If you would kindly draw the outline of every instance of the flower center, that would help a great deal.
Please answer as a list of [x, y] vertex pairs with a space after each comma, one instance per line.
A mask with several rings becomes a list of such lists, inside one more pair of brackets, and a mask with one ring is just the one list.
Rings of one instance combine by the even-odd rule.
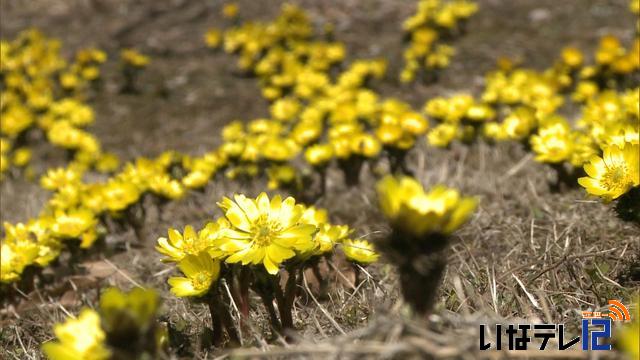
[[262, 247], [270, 245], [274, 237], [276, 237], [280, 231], [280, 226], [276, 223], [270, 222], [267, 218], [261, 217], [256, 221], [251, 230], [251, 232], [253, 235], [253, 241], [256, 246]]
[[627, 176], [627, 165], [623, 163], [619, 163], [608, 167], [606, 172], [603, 176], [601, 181], [604, 188], [610, 191], [615, 190], [619, 190], [626, 189], [629, 185], [630, 182]]
[[194, 288], [194, 289], [201, 290], [209, 287], [211, 283], [211, 275], [206, 272], [202, 271], [198, 273], [191, 279], [191, 281]]

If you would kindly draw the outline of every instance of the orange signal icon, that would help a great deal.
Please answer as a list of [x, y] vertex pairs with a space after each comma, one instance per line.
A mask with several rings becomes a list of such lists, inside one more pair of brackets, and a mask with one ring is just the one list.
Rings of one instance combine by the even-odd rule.
[[609, 300], [608, 302], [609, 306], [608, 311], [610, 312], [606, 315], [614, 321], [627, 321], [631, 319], [630, 314], [626, 306], [617, 300]]

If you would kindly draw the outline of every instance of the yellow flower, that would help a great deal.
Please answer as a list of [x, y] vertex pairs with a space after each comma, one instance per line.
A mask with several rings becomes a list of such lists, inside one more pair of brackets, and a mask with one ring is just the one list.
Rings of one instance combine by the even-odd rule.
[[171, 287], [170, 291], [175, 295], [179, 297], [186, 297], [201, 296], [207, 293], [210, 288], [212, 283], [218, 279], [220, 271], [220, 262], [217, 260], [213, 260], [207, 252], [202, 252], [197, 255], [187, 255], [179, 262], [178, 267], [186, 277], [172, 277], [167, 281]]
[[153, 290], [141, 288], [135, 288], [127, 292], [123, 292], [117, 288], [109, 288], [102, 293], [99, 306], [103, 326], [106, 332], [110, 334], [121, 334], [126, 331], [134, 330], [133, 325], [137, 328], [138, 333], [144, 333], [150, 328], [154, 326], [154, 321], [160, 302], [158, 294]]
[[316, 226], [309, 224], [299, 223], [304, 210], [303, 205], [295, 205], [295, 198], [289, 197], [284, 200], [277, 194], [271, 201], [265, 193], [261, 193], [255, 200], [247, 198], [243, 195], [234, 195], [234, 201], [225, 197], [219, 205], [225, 212], [225, 216], [231, 224], [231, 228], [222, 230], [223, 236], [228, 240], [220, 245], [220, 249], [231, 255], [225, 260], [230, 263], [242, 262], [243, 265], [250, 264], [262, 264], [270, 274], [277, 274], [281, 263], [295, 256], [297, 251], [305, 251], [313, 246], [312, 236], [316, 230]]
[[150, 61], [149, 57], [145, 56], [134, 49], [123, 49], [120, 54], [122, 60], [125, 65], [131, 66], [135, 68], [143, 68], [148, 65]]
[[382, 149], [381, 143], [373, 135], [366, 133], [358, 134], [351, 139], [351, 151], [356, 154], [361, 155], [368, 158], [375, 158], [379, 154]]
[[318, 254], [327, 253], [332, 251], [335, 244], [341, 242], [351, 233], [351, 229], [345, 225], [333, 225], [325, 223], [319, 224], [319, 229], [313, 240], [316, 244], [315, 252]]
[[20, 147], [22, 148], [15, 149], [12, 162], [15, 166], [19, 167], [23, 167], [27, 165], [30, 161], [32, 156], [32, 153], [30, 149], [25, 147]]
[[[616, 335], [616, 343], [617, 347], [621, 350], [626, 354], [627, 354], [629, 359], [640, 359], [640, 322], [637, 317], [630, 323], [625, 325]], [[638, 311], [633, 315], [638, 316]]]
[[74, 185], [78, 184], [81, 178], [82, 174], [78, 173], [78, 172], [71, 169], [59, 168], [48, 170], [46, 174], [40, 179], [40, 183], [43, 188], [50, 190], [56, 190], [68, 185]]
[[595, 156], [591, 158], [590, 162], [584, 165], [584, 169], [588, 176], [578, 179], [579, 184], [585, 188], [588, 193], [594, 195], [602, 197], [606, 201], [610, 201], [619, 197], [625, 193], [632, 187], [640, 185], [639, 150], [638, 144], [625, 143], [623, 147], [619, 147], [615, 145], [604, 147], [603, 157]]
[[375, 130], [375, 134], [382, 144], [389, 145], [399, 141], [403, 134], [402, 128], [395, 124], [383, 124]]
[[287, 165], [272, 165], [266, 170], [269, 181], [268, 182], [268, 189], [275, 189], [279, 188], [284, 185], [294, 184], [297, 178], [297, 174], [296, 170], [293, 166]]
[[[0, 256], [2, 260], [0, 262], [0, 282], [7, 283], [18, 280], [25, 267], [34, 263], [38, 255], [38, 246], [34, 243], [25, 239], [18, 239], [21, 241], [12, 241], [7, 235], [7, 238], [3, 239], [0, 249]], [[5, 229], [9, 230], [8, 223], [5, 223]]]
[[388, 175], [377, 184], [377, 190], [381, 209], [394, 226], [405, 232], [418, 236], [431, 233], [451, 234], [466, 222], [476, 207], [477, 200], [470, 197], [461, 197], [458, 191], [441, 186], [434, 187], [430, 192], [426, 193], [421, 185], [414, 178], [404, 177], [397, 179]]
[[2, 118], [2, 122], [0, 125], [0, 132], [10, 138], [14, 138], [32, 125], [34, 121], [34, 117], [31, 111], [27, 107], [20, 105], [14, 105], [5, 110], [3, 108]]
[[428, 122], [423, 116], [418, 113], [414, 112], [408, 112], [403, 114], [400, 120], [400, 124], [402, 129], [415, 136], [424, 134], [428, 128]]
[[599, 90], [598, 86], [595, 82], [587, 80], [583, 80], [578, 82], [572, 95], [572, 99], [577, 102], [585, 102], [591, 99], [598, 94]]
[[488, 105], [484, 104], [474, 104], [467, 109], [466, 116], [469, 120], [474, 121], [485, 121], [492, 120], [495, 116], [495, 110]]
[[88, 230], [92, 228], [97, 224], [97, 220], [92, 212], [86, 209], [75, 209], [77, 210], [61, 211], [56, 211], [55, 216], [55, 222], [52, 226], [52, 230], [55, 235], [64, 238], [80, 238], [80, 236]]
[[365, 265], [378, 261], [379, 255], [375, 250], [372, 244], [365, 240], [354, 240], [348, 239], [342, 242], [342, 248], [345, 255], [348, 260], [364, 265]]
[[168, 261], [179, 262], [187, 255], [195, 255], [207, 250], [212, 257], [216, 257], [217, 253], [214, 247], [216, 243], [221, 237], [221, 229], [229, 227], [228, 222], [223, 218], [215, 222], [208, 223], [205, 227], [196, 234], [192, 226], [185, 226], [183, 234], [171, 227], [168, 231], [168, 238], [162, 237], [158, 239], [156, 249], [159, 252], [167, 256], [163, 261]]
[[116, 212], [125, 209], [134, 203], [137, 202], [141, 194], [137, 187], [129, 182], [117, 181], [110, 181], [102, 188], [102, 194], [105, 206], [108, 210]]
[[516, 109], [504, 119], [502, 125], [507, 137], [512, 140], [519, 140], [524, 138], [529, 134], [536, 124], [536, 120], [533, 111], [525, 107], [521, 107]]
[[301, 217], [300, 220], [301, 223], [310, 224], [314, 225], [318, 227], [322, 224], [329, 222], [327, 211], [325, 209], [317, 208], [314, 206], [305, 207], [305, 208]]
[[223, 6], [222, 13], [224, 17], [229, 19], [233, 19], [237, 17], [239, 12], [239, 7], [237, 3], [233, 2], [229, 3], [228, 3]]
[[86, 80], [92, 81], [97, 79], [100, 75], [100, 71], [98, 67], [94, 66], [89, 66], [84, 68], [83, 68], [81, 72], [81, 76]]
[[581, 66], [584, 60], [584, 56], [579, 49], [572, 47], [567, 47], [562, 50], [561, 56], [563, 63], [567, 65], [572, 68], [577, 68]]
[[43, 351], [50, 360], [68, 360], [72, 359], [83, 360], [94, 360], [109, 359], [111, 354], [106, 346], [105, 341], [106, 336], [100, 325], [100, 317], [94, 310], [88, 309], [84, 309], [80, 314], [77, 319], [68, 319], [64, 324], [58, 324], [54, 326], [54, 333], [59, 341], [45, 343], [43, 346]]
[[265, 159], [273, 161], [286, 161], [295, 157], [300, 152], [300, 148], [294, 140], [289, 138], [268, 137], [261, 145], [259, 150], [258, 150]]
[[301, 109], [301, 105], [299, 101], [292, 97], [287, 97], [279, 99], [272, 104], [270, 108], [270, 112], [274, 119], [282, 121], [287, 121], [291, 120], [298, 114]]
[[433, 128], [427, 135], [427, 139], [428, 143], [432, 146], [439, 147], [447, 147], [451, 142], [457, 138], [458, 132], [458, 127], [456, 124], [446, 123], [441, 123]]
[[567, 160], [571, 155], [573, 148], [569, 136], [570, 129], [568, 123], [561, 121], [539, 129], [538, 133], [532, 136], [530, 140], [533, 149], [536, 154], [536, 161], [542, 162], [557, 163]]
[[210, 29], [206, 32], [205, 36], [205, 40], [206, 44], [209, 48], [215, 49], [219, 47], [221, 43], [222, 39], [222, 33], [217, 29]]
[[98, 159], [95, 165], [96, 170], [102, 173], [109, 173], [115, 171], [120, 166], [120, 161], [116, 154], [109, 153], [102, 153]]
[[310, 146], [306, 149], [304, 155], [306, 160], [310, 165], [315, 166], [323, 166], [327, 164], [331, 159], [333, 155], [333, 147], [329, 144], [318, 144]]
[[190, 172], [185, 176], [181, 179], [182, 184], [186, 187], [190, 189], [196, 189], [204, 187], [211, 178], [214, 172], [213, 169], [201, 169], [195, 170]]
[[149, 187], [152, 192], [164, 198], [174, 200], [182, 198], [185, 194], [185, 190], [180, 181], [172, 179], [168, 174], [160, 174], [152, 177], [149, 181]]

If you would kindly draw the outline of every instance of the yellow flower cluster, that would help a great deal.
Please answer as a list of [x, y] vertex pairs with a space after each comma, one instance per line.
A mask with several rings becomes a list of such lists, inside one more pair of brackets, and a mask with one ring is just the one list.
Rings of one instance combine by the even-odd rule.
[[[301, 98], [291, 96], [275, 101], [272, 106], [273, 119], [259, 119], [246, 124], [232, 123], [223, 130], [224, 143], [217, 149], [198, 157], [192, 157], [168, 151], [154, 159], [141, 158], [125, 165], [121, 171], [102, 182], [88, 183], [82, 179], [89, 167], [73, 162], [67, 169], [52, 169], [42, 178], [41, 185], [54, 193], [41, 215], [25, 224], [5, 224], [6, 229], [19, 229], [21, 236], [15, 235], [17, 231], [8, 230], [2, 242], [3, 262], [1, 281], [12, 282], [17, 280], [28, 265], [45, 266], [58, 256], [67, 240], [78, 239], [82, 248], [90, 247], [98, 237], [101, 227], [99, 219], [105, 214], [119, 219], [147, 193], [166, 199], [177, 199], [183, 197], [188, 189], [202, 188], [219, 170], [228, 169], [228, 176], [240, 174], [257, 175], [257, 171], [265, 161], [270, 163], [268, 170], [271, 186], [292, 182], [296, 177], [296, 172], [287, 162], [301, 152], [302, 146], [320, 138], [324, 116], [331, 113], [335, 123], [349, 121], [331, 139], [341, 139], [343, 145], [350, 134], [359, 134], [357, 145], [347, 144], [340, 154], [353, 152], [371, 154], [379, 152], [380, 144], [358, 123], [356, 110], [345, 120], [338, 118], [342, 112], [339, 108], [377, 106], [377, 96], [370, 91], [359, 88], [372, 73], [382, 76], [384, 63], [363, 61], [353, 64], [329, 89], [323, 89], [313, 108], [304, 111]], [[93, 118], [90, 108], [81, 107], [70, 98], [55, 105], [42, 123], [52, 130], [53, 138], [62, 143], [85, 143], [70, 126], [58, 125], [57, 117], [66, 116], [65, 124], [81, 126], [90, 123]], [[310, 26], [303, 13], [297, 8], [285, 7], [284, 15], [267, 27], [280, 27], [281, 39], [295, 39], [300, 33], [299, 28]], [[303, 67], [327, 69], [329, 65], [342, 56], [342, 45], [320, 43], [312, 49], [324, 48], [327, 55], [319, 55], [317, 60], [299, 60]], [[105, 157], [99, 164], [112, 170], [118, 164], [113, 158]], [[289, 26], [299, 18], [303, 18], [306, 25]], [[235, 36], [243, 36], [225, 34], [225, 44]], [[338, 102], [333, 96], [340, 94], [344, 99]], [[87, 141], [95, 147], [99, 148], [97, 141]], [[303, 54], [314, 54], [316, 50], [309, 50]], [[238, 34], [239, 30], [234, 29], [229, 34]], [[3, 153], [7, 146], [2, 142]], [[292, 49], [282, 49], [283, 54]], [[174, 172], [176, 167], [184, 171]], [[282, 85], [288, 92], [289, 86]], [[269, 78], [279, 75], [274, 73]]]
[[[335, 159], [347, 169], [351, 167], [350, 159], [375, 159], [386, 151], [389, 155], [406, 152], [426, 133], [427, 142], [435, 146], [445, 146], [455, 139], [469, 140], [477, 133], [496, 140], [507, 139], [529, 140], [538, 160], [551, 163], [567, 162], [577, 167], [590, 163], [585, 169], [590, 179], [581, 180], [593, 193], [612, 200], [637, 185], [637, 161], [632, 155], [637, 148], [638, 88], [621, 91], [606, 88], [625, 83], [620, 78], [628, 69], [612, 64], [637, 50], [639, 42], [634, 43], [629, 51], [611, 45], [612, 40], [602, 40], [598, 54], [614, 53], [613, 61], [600, 54], [597, 66], [585, 66], [582, 53], [568, 47], [553, 68], [540, 72], [506, 66], [488, 75], [485, 91], [479, 100], [464, 94], [431, 99], [419, 113], [402, 101], [382, 97], [367, 87], [368, 79], [383, 77], [386, 70], [384, 60], [358, 60], [334, 77], [329, 73], [345, 56], [344, 44], [335, 42], [314, 40], [311, 23], [303, 11], [293, 6], [285, 6], [277, 19], [269, 23], [247, 22], [222, 33], [225, 50], [239, 54], [239, 67], [258, 76], [265, 97], [271, 101], [270, 118], [232, 122], [222, 130], [223, 145], [197, 158], [169, 151], [153, 159], [137, 159], [103, 182], [87, 183], [82, 179], [90, 164], [99, 170], [112, 171], [118, 167], [117, 158], [101, 152], [96, 138], [80, 129], [93, 121], [93, 111], [78, 99], [70, 98], [40, 102], [41, 94], [52, 94], [52, 89], [42, 92], [29, 91], [36, 83], [58, 83], [54, 76], [65, 67], [57, 53], [59, 45], [35, 32], [27, 32], [13, 42], [2, 42], [2, 70], [8, 85], [2, 96], [2, 138], [0, 142], [3, 170], [10, 155], [16, 163], [25, 163], [31, 154], [18, 148], [14, 151], [13, 144], [31, 124], [39, 124], [52, 142], [76, 150], [76, 158], [67, 169], [53, 169], [42, 178], [41, 186], [55, 192], [41, 215], [23, 224], [5, 224], [5, 237], [2, 241], [2, 282], [15, 282], [28, 265], [44, 266], [56, 258], [67, 240], [76, 238], [85, 249], [97, 239], [103, 213], [119, 219], [147, 193], [166, 199], [180, 199], [190, 190], [204, 187], [217, 173], [225, 171], [228, 177], [256, 176], [266, 171], [271, 188], [300, 183], [298, 171], [293, 165], [300, 156], [316, 169], [322, 169]], [[583, 103], [583, 115], [574, 129], [556, 111], [573, 88], [572, 97]], [[99, 51], [92, 49], [78, 54], [76, 62], [87, 68], [105, 60]], [[428, 116], [440, 123], [429, 130]], [[277, 262], [264, 263], [272, 272]], [[24, 83], [10, 78], [33, 79]], [[637, 60], [630, 70], [638, 70]], [[37, 61], [26, 61], [31, 56]]]
[[[413, 146], [418, 136], [423, 135], [429, 126], [427, 120], [405, 103], [395, 99], [384, 99], [366, 86], [369, 79], [382, 77], [386, 70], [386, 62], [379, 60], [359, 60], [354, 62], [343, 72], [332, 78], [330, 70], [345, 58], [344, 44], [337, 42], [314, 40], [310, 21], [305, 13], [297, 7], [285, 5], [280, 16], [271, 23], [251, 22], [229, 29], [222, 34], [225, 51], [238, 54], [239, 69], [256, 74], [264, 97], [271, 102], [269, 119], [257, 119], [245, 124], [238, 121], [230, 124], [223, 131], [225, 152], [235, 165], [228, 175], [235, 178], [239, 175], [255, 176], [262, 170], [257, 164], [266, 160], [270, 165], [267, 170], [271, 187], [298, 183], [296, 170], [288, 164], [301, 154], [312, 167], [323, 168], [334, 159], [344, 161], [351, 158], [374, 159], [380, 156], [383, 150], [398, 149], [405, 151]], [[217, 46], [220, 32], [212, 30], [205, 36], [211, 47]]]
[[488, 104], [476, 101], [471, 95], [465, 94], [457, 94], [448, 98], [440, 97], [433, 98], [425, 103], [424, 108], [424, 112], [432, 119], [436, 120], [439, 123], [431, 129], [427, 135], [427, 141], [431, 146], [438, 147], [447, 147], [452, 141], [457, 140], [469, 141], [474, 138], [480, 126], [495, 119], [496, 115], [496, 111]]
[[[351, 231], [348, 226], [330, 224], [326, 210], [298, 204], [293, 197], [282, 198], [279, 194], [270, 198], [264, 192], [253, 199], [237, 193], [232, 199], [225, 197], [218, 205], [224, 213], [223, 217], [208, 223], [199, 232], [187, 225], [182, 233], [174, 229], [169, 229], [167, 237], [159, 238], [156, 249], [166, 257], [162, 261], [176, 263], [183, 276], [170, 277], [168, 282], [174, 295], [208, 303], [212, 318], [214, 338], [220, 340], [222, 331], [226, 331], [232, 341], [237, 341], [238, 334], [227, 309], [219, 304], [229, 301], [227, 294], [237, 303], [244, 319], [249, 316], [250, 288], [261, 297], [270, 315], [273, 330], [293, 329], [293, 304], [298, 293], [296, 289], [304, 277], [305, 269], [312, 268], [320, 283], [324, 283], [317, 266], [321, 259], [329, 260], [337, 246], [341, 247], [346, 258], [354, 264], [366, 265], [375, 262], [379, 257], [372, 244], [365, 240], [353, 240], [349, 238]], [[277, 300], [279, 316], [275, 315], [273, 300]], [[281, 284], [282, 278], [287, 283], [283, 290]], [[229, 286], [226, 290], [220, 285]]]
[[[585, 56], [578, 49], [570, 47], [563, 49], [560, 57], [551, 68], [540, 72], [528, 69], [518, 68], [504, 61], [498, 70], [489, 73], [485, 79], [485, 88], [478, 101], [468, 94], [461, 93], [446, 98], [440, 97], [428, 100], [423, 109], [427, 115], [438, 122], [427, 134], [427, 141], [431, 146], [445, 147], [455, 140], [469, 141], [480, 135], [494, 141], [514, 140], [526, 143], [534, 154], [536, 161], [551, 164], [561, 172], [565, 163], [575, 169], [583, 168], [588, 176], [578, 181], [591, 194], [599, 196], [608, 201], [619, 197], [638, 185], [638, 142], [640, 127], [640, 88], [629, 88], [630, 79], [640, 68], [640, 38], [635, 39], [629, 49], [625, 49], [617, 38], [605, 35], [601, 40], [594, 57], [595, 65], [585, 65]], [[559, 114], [559, 108], [565, 104], [567, 99], [571, 99], [581, 107], [581, 116], [575, 121], [570, 121]]]
[[409, 39], [409, 45], [403, 52], [405, 64], [400, 74], [400, 82], [407, 83], [413, 81], [421, 69], [432, 72], [449, 66], [451, 57], [455, 54], [455, 49], [447, 43], [453, 35], [462, 32], [463, 23], [477, 11], [478, 7], [475, 2], [464, 0], [447, 1], [443, 0], [420, 0], [415, 14], [404, 21], [403, 28]]
[[87, 308], [83, 309], [77, 318], [71, 318], [60, 324], [54, 325], [54, 332], [58, 341], [51, 341], [43, 344], [42, 349], [47, 358], [51, 360], [89, 359], [94, 360], [130, 358], [147, 358], [159, 355], [164, 344], [167, 340], [167, 334], [157, 326], [156, 317], [159, 305], [159, 298], [156, 292], [139, 288], [134, 289], [127, 293], [122, 292], [115, 288], [109, 288], [102, 294], [98, 311]]
[[275, 276], [284, 262], [304, 262], [314, 257], [332, 254], [336, 245], [341, 244], [348, 259], [364, 264], [374, 262], [378, 256], [371, 244], [364, 240], [348, 240], [351, 230], [346, 226], [331, 225], [325, 210], [296, 203], [293, 197], [282, 199], [278, 194], [271, 199], [263, 192], [255, 199], [250, 199], [242, 195], [235, 195], [233, 200], [226, 197], [218, 204], [224, 213], [224, 217], [206, 224], [204, 228], [196, 232], [191, 226], [186, 226], [182, 234], [174, 229], [169, 229], [167, 238], [158, 239], [157, 250], [166, 256], [165, 261], [176, 262], [179, 268], [186, 277], [174, 277], [169, 280], [173, 293], [179, 296], [201, 296], [207, 292], [212, 284], [219, 277], [221, 261], [228, 264], [256, 265]]
[[0, 177], [13, 165], [17, 167], [26, 167], [31, 159], [31, 151], [28, 146], [28, 133], [38, 130], [43, 132], [50, 143], [58, 147], [72, 151], [73, 157], [72, 167], [84, 169], [94, 166], [100, 170], [113, 170], [114, 156], [103, 153], [97, 138], [83, 129], [94, 122], [94, 112], [82, 100], [88, 84], [97, 80], [100, 75], [99, 65], [106, 60], [106, 54], [100, 50], [91, 48], [79, 50], [73, 63], [67, 64], [60, 54], [60, 43], [56, 40], [48, 39], [36, 30], [28, 30], [21, 33], [12, 41], [0, 41], [1, 60], [0, 75], [3, 80], [0, 105]]
[[59, 81], [61, 86], [68, 91], [77, 91], [83, 87], [88, 83], [98, 80], [100, 76], [100, 70], [99, 66], [107, 60], [107, 56], [105, 52], [96, 48], [86, 48], [78, 51], [75, 58], [75, 62], [59, 75]]
[[[41, 179], [41, 186], [54, 193], [39, 217], [26, 223], [11, 224], [5, 223], [5, 236], [1, 241], [2, 257], [1, 282], [12, 282], [18, 280], [25, 267], [31, 265], [46, 266], [59, 255], [65, 242], [79, 239], [81, 248], [89, 248], [97, 239], [101, 228], [99, 220], [104, 213], [115, 218], [122, 218], [125, 211], [135, 205], [146, 194], [152, 194], [162, 199], [176, 200], [183, 197], [189, 189], [196, 189], [205, 185], [217, 170], [225, 165], [225, 159], [221, 152], [208, 153], [200, 157], [190, 157], [167, 151], [154, 159], [141, 158], [131, 163], [127, 163], [122, 170], [103, 182], [90, 183], [83, 181], [84, 170], [74, 167], [51, 169]], [[185, 174], [182, 178], [177, 178], [172, 175], [171, 170], [175, 166], [183, 167]]]

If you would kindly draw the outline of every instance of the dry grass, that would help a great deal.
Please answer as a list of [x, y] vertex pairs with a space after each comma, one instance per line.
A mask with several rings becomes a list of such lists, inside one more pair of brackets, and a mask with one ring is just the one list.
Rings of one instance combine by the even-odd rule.
[[[450, 262], [435, 311], [424, 322], [415, 320], [400, 300], [395, 269], [383, 262], [366, 269], [363, 283], [353, 286], [353, 270], [337, 258], [329, 267], [333, 285], [329, 299], [316, 299], [305, 290], [295, 306], [297, 340], [294, 344], [272, 336], [262, 307], [251, 308], [251, 322], [243, 335], [246, 347], [229, 353], [233, 358], [378, 358], [477, 357], [477, 323], [560, 322], [577, 326], [581, 310], [603, 307], [610, 298], [629, 300], [640, 283], [628, 275], [640, 256], [639, 230], [616, 220], [609, 206], [587, 199], [580, 188], [552, 194], [547, 183], [555, 176], [549, 167], [538, 164], [517, 144], [490, 145], [481, 142], [442, 151], [421, 145], [410, 154], [410, 165], [424, 185], [443, 183], [481, 197], [480, 207], [472, 221], [456, 234], [456, 242], [449, 252]], [[2, 37], [9, 37], [30, 24], [62, 39], [71, 49], [94, 43], [115, 54], [120, 46], [136, 46], [153, 55], [153, 64], [145, 75], [142, 93], [134, 96], [117, 94], [117, 68], [108, 65], [105, 90], [90, 100], [97, 113], [96, 133], [108, 149], [128, 159], [172, 148], [197, 154], [218, 144], [221, 125], [234, 119], [250, 119], [266, 115], [266, 103], [260, 99], [255, 80], [235, 76], [232, 56], [206, 52], [200, 38], [206, 27], [219, 24], [218, 5], [203, 1], [125, 2], [118, 8], [106, 1], [34, 1], [28, 5], [9, 0], [2, 3]], [[131, 230], [108, 235], [104, 247], [73, 259], [63, 258], [27, 293], [16, 292], [3, 300], [0, 324], [0, 357], [8, 359], [40, 359], [39, 344], [52, 338], [51, 325], [83, 306], [95, 306], [100, 289], [112, 285], [128, 288], [141, 285], [159, 289], [165, 302], [161, 319], [172, 328], [175, 355], [186, 358], [216, 358], [225, 352], [203, 350], [200, 334], [208, 319], [204, 307], [192, 306], [168, 294], [166, 280], [170, 274], [153, 249], [153, 242], [171, 226], [198, 225], [219, 214], [214, 201], [239, 190], [255, 196], [266, 184], [260, 180], [244, 185], [218, 178], [204, 190], [159, 211], [149, 203], [143, 239], [138, 242]], [[481, 0], [481, 12], [468, 23], [469, 34], [455, 43], [459, 51], [452, 67], [446, 70], [438, 84], [400, 87], [391, 75], [375, 87], [387, 96], [397, 96], [418, 106], [431, 96], [462, 90], [478, 91], [480, 77], [500, 55], [520, 56], [525, 64], [538, 67], [549, 65], [561, 46], [569, 43], [591, 50], [598, 35], [612, 32], [628, 40], [633, 32], [632, 17], [626, 11], [627, 1], [527, 1]], [[299, 1], [317, 21], [328, 20], [337, 24], [338, 39], [346, 41], [351, 59], [383, 55], [391, 57], [390, 74], [396, 74], [400, 64], [399, 21], [412, 11], [413, 3], [371, 0], [330, 2]], [[375, 207], [374, 171], [364, 172], [361, 187], [346, 189], [338, 172], [332, 171], [329, 180], [329, 192], [316, 203], [331, 210], [332, 220], [358, 229], [358, 234], [374, 242], [389, 231]], [[0, 184], [2, 221], [19, 221], [36, 214], [48, 194], [19, 177]], [[277, 12], [277, 2], [240, 1], [243, 16], [267, 18]], [[553, 352], [508, 354], [512, 356], [559, 356]], [[55, 160], [61, 155], [44, 147], [37, 151]], [[562, 357], [584, 357], [582, 353], [562, 353]], [[486, 357], [501, 357], [506, 354], [485, 353]], [[384, 162], [376, 166], [384, 171]]]

